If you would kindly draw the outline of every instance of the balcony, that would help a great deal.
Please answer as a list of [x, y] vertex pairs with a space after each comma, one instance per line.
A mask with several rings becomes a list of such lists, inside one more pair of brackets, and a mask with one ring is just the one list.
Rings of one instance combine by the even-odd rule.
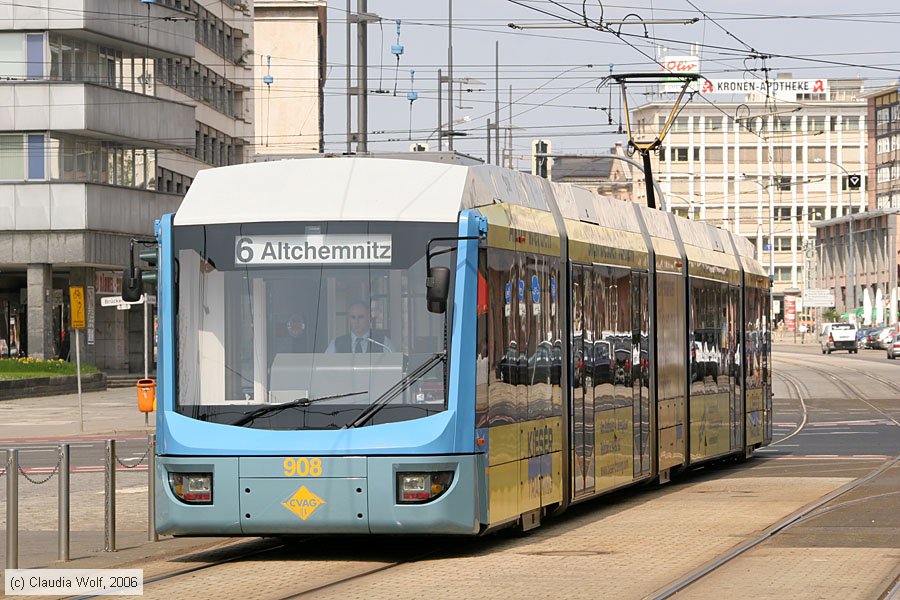
[[85, 83], [56, 82], [50, 83], [36, 81], [0, 84], [0, 131], [55, 131], [137, 145], [148, 148], [194, 148], [195, 109], [189, 105], [134, 93]]
[[5, 3], [0, 6], [0, 30], [37, 31], [80, 31], [97, 36], [108, 45], [117, 45], [110, 42], [110, 38], [117, 40], [130, 47], [143, 47], [147, 45], [156, 52], [192, 57], [194, 50], [194, 24], [189, 21], [165, 21], [160, 17], [186, 17], [185, 13], [157, 4], [151, 5], [150, 14], [152, 24], [148, 41], [146, 24], [148, 19], [147, 5], [137, 0], [30, 0], [26, 3]]

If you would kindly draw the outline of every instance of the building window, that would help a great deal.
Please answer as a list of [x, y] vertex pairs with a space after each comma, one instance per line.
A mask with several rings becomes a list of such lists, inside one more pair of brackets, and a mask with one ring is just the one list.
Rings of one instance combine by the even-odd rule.
[[791, 281], [792, 277], [792, 267], [788, 266], [776, 266], [774, 270], [774, 278], [776, 281], [783, 282]]
[[825, 207], [808, 207], [808, 220], [813, 221], [820, 221], [825, 219]]
[[843, 131], [849, 131], [858, 130], [859, 128], [860, 121], [859, 117], [855, 116], [843, 116]]
[[28, 180], [41, 180], [45, 179], [45, 136], [42, 134], [29, 134], [27, 137], [28, 151]]
[[790, 221], [793, 215], [792, 207], [774, 207], [774, 219], [777, 221]]
[[775, 185], [777, 190], [783, 191], [787, 191], [791, 189], [792, 185], [792, 176], [775, 176]]
[[27, 78], [30, 80], [40, 80], [44, 78], [44, 34], [26, 34], [26, 41], [27, 69]]
[[0, 180], [7, 181], [20, 181], [24, 179], [24, 167], [23, 136], [18, 134], [11, 135], [0, 135]]

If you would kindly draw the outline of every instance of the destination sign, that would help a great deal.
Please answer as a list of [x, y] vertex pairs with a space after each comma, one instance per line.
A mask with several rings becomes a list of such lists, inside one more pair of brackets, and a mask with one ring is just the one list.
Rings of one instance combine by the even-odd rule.
[[325, 234], [321, 235], [269, 235], [263, 236], [247, 235], [235, 237], [235, 265], [251, 266], [347, 264], [390, 264], [392, 260], [392, 238], [390, 234]]

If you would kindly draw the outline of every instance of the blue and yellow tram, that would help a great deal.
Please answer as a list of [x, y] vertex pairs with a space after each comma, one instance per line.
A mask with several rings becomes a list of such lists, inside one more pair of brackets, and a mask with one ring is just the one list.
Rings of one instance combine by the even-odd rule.
[[382, 158], [325, 157], [234, 166], [200, 172], [178, 211], [159, 221], [159, 330], [156, 521], [159, 534], [236, 535], [327, 533], [431, 533], [475, 535], [504, 526], [533, 527], [573, 503], [640, 482], [666, 479], [683, 467], [732, 455], [744, 457], [771, 439], [771, 391], [769, 367], [769, 281], [747, 241], [716, 228], [498, 167]]

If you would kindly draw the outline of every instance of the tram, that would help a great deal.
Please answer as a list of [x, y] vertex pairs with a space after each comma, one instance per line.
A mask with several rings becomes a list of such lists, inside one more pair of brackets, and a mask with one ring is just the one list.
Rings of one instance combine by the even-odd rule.
[[[527, 530], [574, 504], [628, 486], [667, 479], [687, 467], [728, 457], [744, 458], [772, 439], [769, 279], [748, 241], [704, 224], [496, 166], [369, 157], [323, 157], [257, 163], [200, 171], [178, 211], [157, 221], [159, 314], [156, 523], [159, 534], [216, 536], [337, 533], [477, 535], [511, 525]], [[132, 265], [126, 287], [134, 294], [140, 275]]]

